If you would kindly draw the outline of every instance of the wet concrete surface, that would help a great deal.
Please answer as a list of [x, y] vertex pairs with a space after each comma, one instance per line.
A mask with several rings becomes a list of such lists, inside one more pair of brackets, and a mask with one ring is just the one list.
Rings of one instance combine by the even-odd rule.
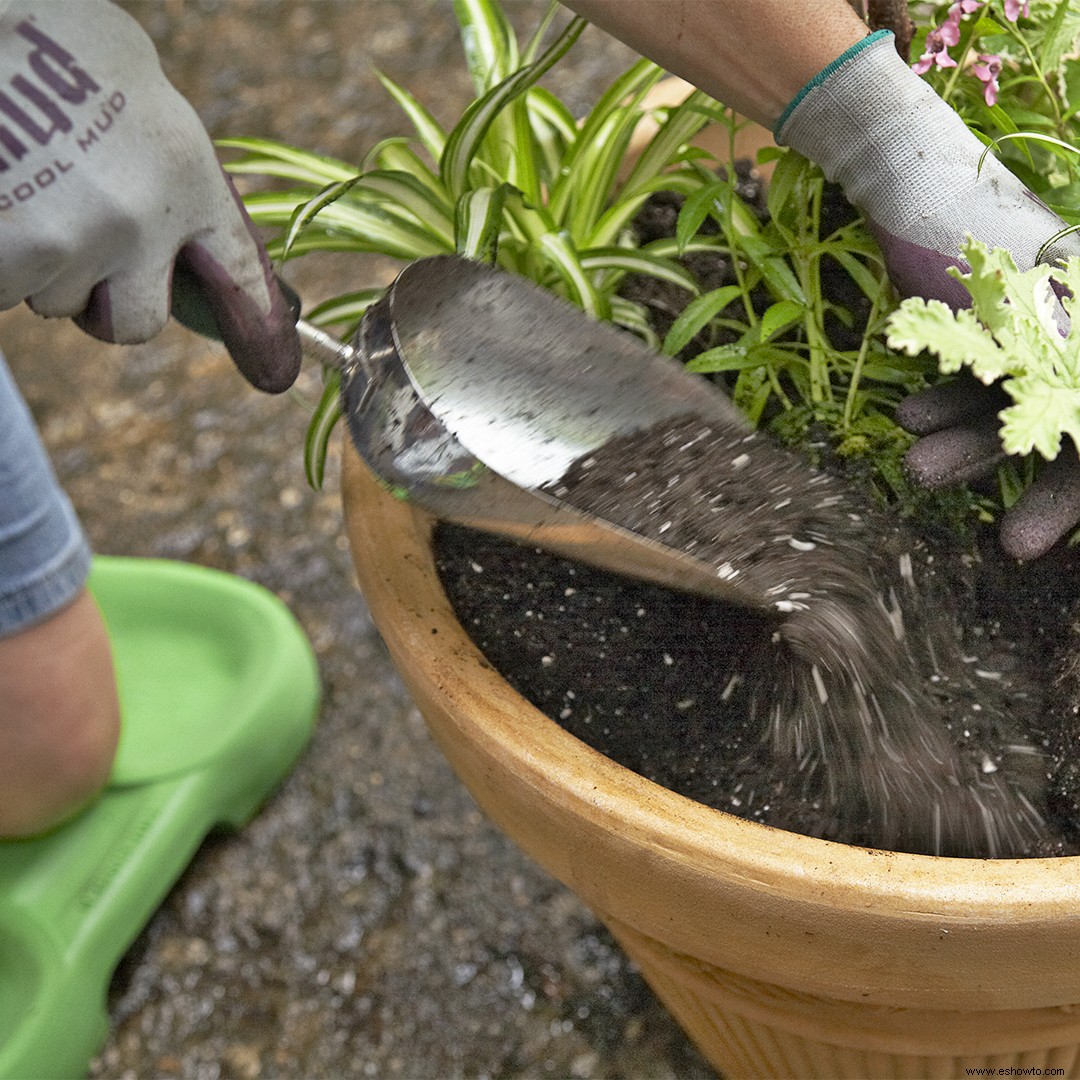
[[[124, 349], [95, 343], [67, 323], [46, 322], [20, 310], [0, 315], [0, 340], [95, 548], [100, 552], [181, 559], [231, 571], [267, 586], [288, 602], [318, 653], [325, 697], [313, 744], [280, 790], [245, 830], [209, 840], [123, 963], [110, 993], [111, 1034], [91, 1069], [92, 1077], [491, 1077], [704, 1078], [713, 1075], [594, 918], [573, 895], [530, 862], [481, 815], [435, 748], [390, 663], [356, 587], [342, 526], [335, 455], [322, 493], [307, 489], [301, 462], [308, 407], [318, 394], [318, 376], [306, 373], [294, 393], [275, 399], [249, 391], [220, 349], [172, 326], [148, 345]], [[450, 122], [469, 98], [449, 2], [137, 1], [126, 4], [158, 44], [167, 73], [194, 104], [213, 135], [268, 135], [358, 162], [375, 140], [402, 131], [401, 119], [378, 86], [373, 68], [384, 70]], [[590, 30], [551, 84], [575, 110], [586, 106], [631, 57], [621, 46]], [[388, 278], [394, 267], [384, 261], [317, 257], [297, 263], [289, 277], [309, 301]], [[521, 27], [535, 25], [544, 5], [524, 0], [511, 7]]]

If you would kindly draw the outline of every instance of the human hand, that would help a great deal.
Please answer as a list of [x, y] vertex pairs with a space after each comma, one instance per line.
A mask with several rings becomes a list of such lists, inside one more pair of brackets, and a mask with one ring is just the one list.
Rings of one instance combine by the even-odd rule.
[[[906, 456], [906, 467], [917, 482], [931, 489], [977, 480], [990, 472], [1007, 457], [1000, 441], [998, 413], [1012, 402], [1000, 385], [985, 386], [967, 374], [953, 383], [943, 384], [907, 398], [897, 409], [897, 421], [907, 430], [919, 437]], [[1042, 463], [1036, 478], [1015, 504], [1003, 513], [1000, 528], [1001, 547], [1011, 556], [1021, 560], [1031, 560], [1048, 552], [1054, 544], [1080, 521], [1080, 454], [1072, 440], [1066, 438], [1055, 461]]]
[[[1066, 225], [992, 155], [984, 155], [984, 147], [952, 108], [896, 54], [891, 33], [883, 30], [863, 40], [817, 78], [789, 105], [776, 127], [776, 138], [818, 163], [830, 180], [837, 181], [865, 217], [883, 252], [892, 284], [904, 295], [938, 299], [957, 309], [971, 304], [964, 287], [945, 271], [952, 266], [967, 269], [959, 250], [968, 235], [991, 248], [1007, 248], [1021, 272], [1033, 268], [1044, 245]], [[1050, 262], [1080, 254], [1080, 236], [1073, 234], [1047, 247], [1041, 261]]]
[[[902, 294], [941, 300], [955, 309], [970, 306], [970, 295], [948, 271], [949, 267], [968, 268], [960, 256], [960, 246], [969, 235], [991, 248], [1006, 248], [1022, 272], [1035, 266], [1042, 248], [1066, 225], [992, 155], [983, 158], [984, 147], [949, 106], [897, 56], [890, 33], [880, 33], [864, 40], [798, 96], [777, 124], [777, 138], [817, 162], [829, 178], [840, 183], [851, 202], [861, 209], [882, 250], [891, 281]], [[910, 397], [898, 410], [898, 422], [919, 437], [906, 459], [911, 476], [926, 487], [939, 487], [969, 481], [993, 469], [1005, 456], [998, 435], [997, 413], [1010, 402], [1002, 390], [967, 379]], [[1080, 517], [1080, 460], [1071, 444], [1041, 474], [1034, 487], [1002, 518], [1002, 546], [1017, 558], [1030, 559], [1047, 551]], [[1080, 254], [1080, 236], [1074, 234], [1052, 243], [1042, 255], [1045, 262]], [[1061, 328], [1067, 331], [1068, 317], [1059, 302], [1055, 316]]]
[[0, 13], [0, 278], [0, 311], [23, 302], [45, 317], [70, 317], [95, 338], [121, 343], [146, 341], [168, 321], [174, 263], [195, 276], [237, 368], [257, 388], [278, 393], [293, 383], [301, 362], [293, 315], [275, 282], [267, 258], [194, 110], [165, 79], [152, 44], [134, 20], [106, 0], [65, 3], [17, 0]]

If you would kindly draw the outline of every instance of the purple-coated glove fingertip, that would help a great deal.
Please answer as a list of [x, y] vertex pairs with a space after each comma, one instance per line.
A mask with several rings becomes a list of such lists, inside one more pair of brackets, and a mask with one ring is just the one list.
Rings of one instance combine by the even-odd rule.
[[985, 474], [1006, 457], [1001, 447], [996, 421], [992, 419], [989, 423], [985, 421], [966, 427], [951, 428], [925, 436], [914, 444], [905, 457], [905, 467], [912, 479], [921, 486], [932, 489], [969, 482]]
[[108, 282], [99, 282], [92, 290], [87, 305], [81, 313], [73, 318], [74, 323], [87, 334], [101, 341], [110, 342], [114, 341], [114, 332]]
[[282, 393], [292, 386], [300, 372], [302, 360], [301, 343], [287, 304], [274, 286], [276, 296], [270, 319], [258, 319], [256, 326], [245, 325], [239, 321], [232, 323], [219, 317], [223, 342], [237, 368], [256, 389], [273, 394]]
[[231, 276], [205, 247], [192, 242], [182, 250], [178, 262], [198, 280], [207, 305], [215, 318], [221, 339], [241, 374], [257, 389], [270, 393], [281, 393], [289, 388], [299, 374], [302, 358], [300, 341], [295, 326], [296, 314], [267, 266], [267, 284], [271, 299], [270, 312], [261, 311], [253, 298], [238, 286]]
[[960, 260], [911, 242], [895, 235], [874, 222], [869, 220], [868, 228], [884, 255], [888, 276], [895, 289], [904, 297], [919, 296], [928, 299], [938, 299], [955, 310], [971, 307], [971, 296], [960, 282], [947, 271], [955, 266], [966, 272], [971, 269]]
[[1007, 513], [1002, 520], [1000, 528], [1000, 539], [1003, 550], [1011, 557], [1023, 562], [1031, 561], [1049, 552], [1069, 527], [1059, 528], [1047, 519], [1038, 516], [1014, 518]]
[[895, 420], [908, 432], [918, 435], [927, 435], [994, 415], [1010, 403], [1009, 397], [997, 384], [987, 387], [972, 377], [963, 377], [949, 383], [945, 383], [911, 395], [898, 404]]
[[1000, 531], [1002, 545], [1007, 554], [1022, 561], [1028, 561], [1046, 554], [1066, 533], [1080, 522], [1080, 459], [1071, 443], [1064, 447], [1056, 459], [1045, 466], [1035, 482], [1003, 516]]

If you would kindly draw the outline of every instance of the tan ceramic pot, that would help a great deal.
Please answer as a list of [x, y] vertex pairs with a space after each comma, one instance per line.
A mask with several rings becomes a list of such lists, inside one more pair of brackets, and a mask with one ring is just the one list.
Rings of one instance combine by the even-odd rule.
[[610, 928], [662, 1000], [710, 1061], [727, 1077], [965, 1077], [972, 1068], [1063, 1069], [1026, 1075], [1080, 1075], [1080, 860], [955, 860], [881, 852], [820, 841], [742, 820], [679, 796], [623, 768], [569, 735], [518, 695], [481, 656], [457, 621], [438, 582], [429, 545], [430, 521], [382, 491], [350, 446], [345, 453], [343, 483], [348, 532], [360, 585], [398, 669], [441, 748], [480, 806], [522, 849], [581, 897]]

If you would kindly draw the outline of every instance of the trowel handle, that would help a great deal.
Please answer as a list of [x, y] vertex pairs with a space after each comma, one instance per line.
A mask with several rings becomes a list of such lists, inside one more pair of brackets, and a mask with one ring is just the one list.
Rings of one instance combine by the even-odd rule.
[[[211, 340], [221, 341], [220, 329], [196, 276], [184, 265], [178, 263], [174, 269], [172, 286], [171, 309], [172, 316], [185, 327]], [[274, 278], [291, 310], [305, 356], [322, 364], [347, 372], [356, 359], [355, 350], [314, 325], [300, 318], [302, 305], [300, 297], [293, 288], [279, 277]]]

